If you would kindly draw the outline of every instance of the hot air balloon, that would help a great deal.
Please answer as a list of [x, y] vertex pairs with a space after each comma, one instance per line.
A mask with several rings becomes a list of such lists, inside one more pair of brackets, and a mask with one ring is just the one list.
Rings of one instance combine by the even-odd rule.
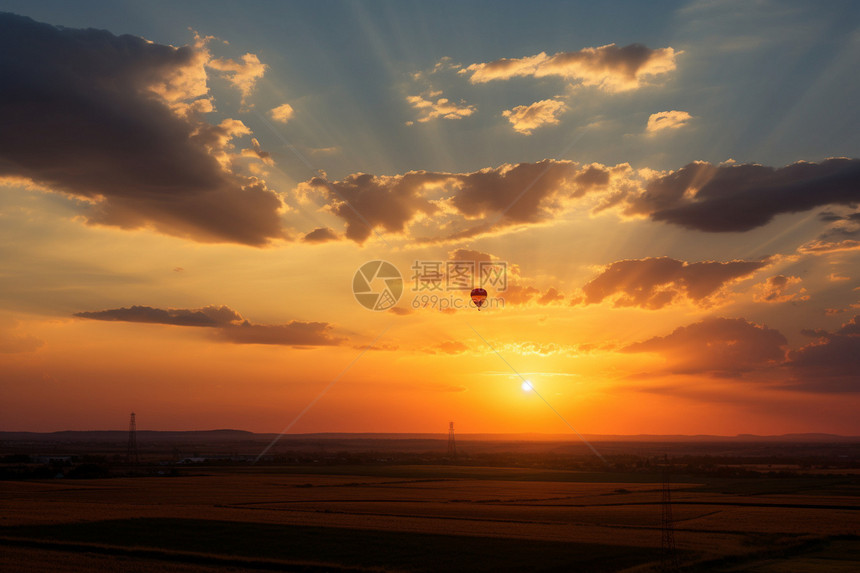
[[480, 312], [481, 307], [484, 303], [487, 297], [487, 291], [482, 288], [476, 288], [471, 291], [471, 299], [472, 301]]

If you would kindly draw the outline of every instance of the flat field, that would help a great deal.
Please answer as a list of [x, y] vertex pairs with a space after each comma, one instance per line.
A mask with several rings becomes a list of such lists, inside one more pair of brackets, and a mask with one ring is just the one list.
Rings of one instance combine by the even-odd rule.
[[[133, 477], [87, 480], [5, 481], [0, 488], [0, 571], [87, 571], [91, 570], [193, 572], [260, 570], [300, 571], [658, 571], [661, 557], [662, 484], [619, 480], [619, 475], [542, 470], [423, 466], [301, 468], [204, 468], [198, 474], [172, 477]], [[674, 536], [682, 571], [854, 571], [860, 558], [860, 487], [855, 479], [811, 477], [788, 480], [724, 480], [720, 482], [672, 484]]]

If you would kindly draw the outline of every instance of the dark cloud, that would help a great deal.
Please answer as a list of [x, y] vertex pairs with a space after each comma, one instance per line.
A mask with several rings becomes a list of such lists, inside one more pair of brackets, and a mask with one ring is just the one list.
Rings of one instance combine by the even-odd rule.
[[320, 177], [316, 177], [302, 185], [305, 190], [316, 190], [323, 193], [329, 203], [329, 210], [346, 221], [345, 237], [358, 243], [362, 243], [370, 237], [374, 229], [380, 228], [386, 231], [397, 233], [403, 232], [406, 225], [420, 213], [429, 214], [435, 213], [439, 209], [423, 196], [425, 186], [444, 183], [450, 177], [446, 174], [419, 172], [411, 172], [404, 175], [389, 177], [358, 173], [347, 176], [344, 180], [331, 183]]
[[860, 315], [856, 315], [833, 333], [821, 330], [804, 330], [805, 335], [818, 337], [816, 341], [788, 353], [786, 365], [794, 375], [787, 387], [796, 390], [830, 393], [851, 392], [860, 392], [860, 379], [857, 374], [860, 370]]
[[170, 325], [208, 327], [221, 326], [237, 322], [241, 322], [242, 318], [238, 313], [226, 306], [209, 306], [198, 309], [163, 309], [146, 306], [132, 306], [127, 308], [123, 308], [75, 313], [74, 316], [96, 320], [166, 324]]
[[327, 227], [319, 227], [303, 236], [302, 241], [309, 243], [322, 243], [337, 240], [339, 238], [333, 230]]
[[819, 163], [800, 162], [780, 168], [751, 164], [726, 164], [715, 166], [705, 162], [691, 163], [675, 172], [649, 181], [641, 192], [627, 197], [627, 214], [647, 214], [654, 220], [663, 221], [696, 230], [714, 232], [743, 232], [765, 225], [777, 214], [800, 212], [827, 205], [851, 205], [860, 201], [860, 159], [832, 158]]
[[783, 348], [787, 343], [786, 338], [778, 331], [751, 323], [741, 318], [708, 318], [698, 322], [675, 329], [671, 334], [632, 344], [622, 349], [622, 352], [633, 353], [650, 352], [659, 354], [666, 358], [669, 372], [688, 374], [705, 374], [735, 377], [752, 370], [780, 364], [786, 356]]
[[396, 233], [404, 233], [407, 227], [422, 216], [437, 217], [440, 222], [447, 216], [469, 226], [464, 230], [452, 231], [446, 236], [422, 239], [427, 242], [467, 238], [509, 226], [539, 223], [549, 220], [562, 209], [566, 201], [606, 187], [613, 171], [627, 166], [606, 167], [598, 164], [583, 166], [575, 162], [546, 159], [535, 163], [506, 164], [469, 173], [447, 173], [418, 171], [392, 176], [378, 176], [362, 173], [349, 175], [343, 181], [329, 182], [319, 176], [300, 185], [299, 190], [303, 193], [314, 191], [324, 195], [328, 209], [346, 222], [346, 238], [362, 244], [376, 229]]
[[84, 213], [89, 223], [131, 228], [151, 227], [165, 233], [205, 241], [262, 245], [283, 235], [279, 215], [280, 199], [259, 180], [230, 173], [228, 152], [231, 138], [251, 133], [239, 121], [226, 120], [216, 127], [201, 120], [198, 112], [211, 110], [211, 99], [207, 98], [206, 68], [211, 57], [202, 45], [174, 48], [127, 35], [116, 36], [104, 30], [59, 28], [11, 14], [0, 14], [0, 163], [0, 177], [29, 179], [48, 189], [86, 199], [92, 206]]
[[690, 263], [665, 257], [615, 261], [609, 265], [596, 277], [581, 288], [584, 294], [583, 304], [594, 304], [612, 298], [616, 307], [633, 306], [649, 309], [658, 309], [684, 298], [703, 306], [713, 303], [714, 297], [722, 292], [732, 282], [746, 278], [767, 265], [768, 261], [743, 261], [717, 262], [711, 261]]
[[268, 344], [301, 347], [333, 345], [341, 344], [345, 339], [331, 336], [332, 327], [329, 323], [317, 322], [291, 321], [285, 324], [275, 325], [253, 324], [243, 319], [239, 313], [226, 306], [208, 306], [198, 309], [163, 309], [146, 306], [132, 306], [132, 307], [77, 313], [73, 316], [95, 320], [133, 322], [210, 328], [218, 340], [241, 344]]

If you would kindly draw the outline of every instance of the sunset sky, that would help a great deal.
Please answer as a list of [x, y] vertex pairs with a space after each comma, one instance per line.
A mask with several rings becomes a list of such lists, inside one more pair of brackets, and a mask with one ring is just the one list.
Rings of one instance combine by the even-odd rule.
[[[506, 432], [571, 433], [564, 420], [583, 434], [783, 434], [803, 431], [860, 435], [860, 9], [856, 2], [711, 1], [683, 2], [160, 2], [0, 2], [0, 431], [122, 429], [135, 411], [139, 429], [176, 430], [231, 428], [278, 433], [312, 403], [290, 432], [445, 432], [450, 420], [461, 433]], [[479, 312], [467, 306], [469, 292], [414, 280], [414, 267], [432, 261], [504, 264], [507, 288], [486, 286], [495, 304]], [[390, 261], [403, 275], [403, 293], [393, 310], [368, 311], [353, 296], [354, 274], [365, 262]], [[431, 293], [457, 309], [423, 303]]]

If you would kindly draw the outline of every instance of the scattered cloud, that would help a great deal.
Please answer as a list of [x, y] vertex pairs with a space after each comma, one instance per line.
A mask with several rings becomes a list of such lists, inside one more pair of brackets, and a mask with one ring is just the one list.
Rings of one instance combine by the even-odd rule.
[[[589, 197], [592, 214], [613, 210], [625, 217], [645, 217], [695, 230], [710, 232], [743, 232], [765, 225], [777, 214], [798, 212], [825, 205], [852, 205], [860, 200], [860, 159], [833, 158], [817, 163], [799, 162], [780, 169], [751, 164], [693, 162], [674, 172], [659, 172], [645, 168], [634, 170], [627, 163], [610, 166], [594, 163], [586, 166], [572, 161], [548, 159], [531, 163], [507, 164], [466, 173], [412, 171], [402, 175], [384, 176], [356, 173], [332, 184], [318, 177], [298, 185], [299, 195], [315, 192], [323, 194], [328, 210], [347, 221], [346, 238], [363, 244], [375, 229], [405, 234], [418, 241], [432, 243], [467, 239], [496, 232], [507, 227], [544, 224], [574, 207], [579, 199]], [[802, 254], [857, 250], [860, 228], [854, 218], [836, 222], [829, 235], [800, 247]], [[421, 231], [418, 221], [426, 221], [424, 237]], [[442, 234], [427, 237], [425, 233], [442, 230]]]
[[510, 110], [505, 110], [502, 114], [512, 125], [515, 131], [525, 135], [531, 135], [532, 131], [537, 128], [546, 125], [552, 125], [560, 123], [557, 116], [566, 109], [566, 104], [558, 99], [549, 99], [535, 102], [527, 106], [517, 106]]
[[518, 343], [495, 345], [493, 347], [504, 353], [515, 353], [525, 356], [529, 355], [546, 356], [565, 352], [568, 353], [575, 351], [575, 347], [570, 347], [561, 345], [554, 343], [526, 342], [522, 343]]
[[[446, 236], [421, 239], [430, 242], [471, 237], [503, 227], [548, 221], [568, 200], [583, 196], [590, 191], [605, 189], [616, 169], [595, 164], [585, 166], [574, 162], [548, 159], [534, 163], [507, 164], [470, 173], [448, 173], [416, 171], [394, 176], [378, 176], [362, 173], [353, 174], [340, 181], [330, 182], [319, 176], [299, 185], [298, 192], [303, 196], [314, 192], [322, 194], [326, 200], [328, 210], [347, 221], [346, 238], [362, 244], [376, 228], [395, 233], [405, 233], [407, 226], [421, 218], [433, 218], [432, 229], [451, 228], [454, 222], [471, 226], [462, 230], [453, 230]], [[470, 221], [492, 219], [475, 225]]]
[[821, 255], [860, 250], [860, 213], [856, 212], [843, 216], [831, 211], [819, 212], [819, 219], [824, 222], [829, 223], [829, 227], [819, 237], [800, 246], [797, 251], [802, 254], [813, 255]]
[[269, 115], [275, 121], [286, 124], [294, 115], [294, 109], [289, 103], [285, 103], [270, 110]]
[[832, 241], [817, 239], [804, 244], [798, 248], [798, 252], [805, 254], [811, 254], [816, 255], [860, 250], [860, 240], [848, 239]]
[[633, 259], [613, 262], [602, 270], [595, 278], [582, 287], [583, 297], [579, 304], [587, 305], [612, 300], [615, 307], [636, 307], [653, 310], [662, 308], [675, 302], [686, 300], [703, 307], [712, 306], [725, 296], [726, 288], [737, 281], [745, 279], [768, 265], [768, 261], [738, 261], [722, 262], [710, 261], [691, 263], [666, 257]]
[[676, 69], [675, 58], [682, 53], [670, 47], [652, 50], [641, 44], [633, 44], [620, 48], [613, 44], [603, 46], [585, 48], [576, 52], [560, 52], [550, 56], [543, 52], [533, 56], [512, 59], [504, 58], [490, 62], [473, 64], [458, 72], [469, 76], [470, 83], [475, 84], [498, 80], [507, 80], [514, 77], [537, 77], [556, 76], [573, 81], [578, 81], [585, 86], [595, 86], [604, 91], [615, 92], [637, 89], [657, 77]]
[[460, 354], [465, 352], [470, 349], [466, 344], [460, 341], [444, 341], [433, 348], [439, 351], [446, 354]]
[[753, 298], [756, 302], [775, 303], [809, 300], [809, 296], [805, 288], [801, 288], [792, 292], [790, 292], [794, 286], [799, 285], [802, 281], [799, 277], [780, 275], [774, 275], [763, 282], [755, 285]]
[[674, 111], [666, 111], [653, 114], [649, 117], [646, 128], [646, 133], [653, 133], [664, 130], [671, 130], [680, 128], [688, 124], [692, 117], [688, 112], [672, 110]]
[[749, 322], [742, 318], [707, 318], [699, 322], [677, 328], [667, 336], [653, 338], [624, 347], [620, 351], [628, 353], [656, 353], [667, 359], [667, 371], [678, 374], [706, 374], [719, 377], [736, 377], [753, 370], [780, 364], [786, 355], [783, 347], [787, 344], [786, 338], [778, 331]]
[[258, 140], [254, 138], [251, 139], [252, 149], [244, 149], [240, 152], [242, 156], [258, 159], [266, 165], [274, 166], [274, 163], [269, 152], [262, 150]]
[[462, 100], [458, 103], [450, 101], [448, 98], [438, 97], [442, 95], [442, 91], [429, 91], [417, 96], [407, 96], [407, 102], [420, 113], [417, 119], [419, 123], [427, 122], [437, 118], [448, 119], [461, 119], [472, 115], [476, 110], [475, 106], [466, 104], [466, 102]]
[[242, 318], [240, 314], [226, 306], [213, 306], [196, 309], [163, 309], [146, 306], [136, 306], [98, 311], [91, 311], [75, 313], [76, 317], [96, 320], [130, 322], [198, 327], [211, 329], [216, 339], [239, 344], [266, 344], [299, 347], [338, 345], [344, 342], [344, 338], [334, 337], [331, 333], [332, 327], [329, 323], [317, 322], [291, 321], [285, 324], [272, 325], [254, 324]]
[[240, 91], [242, 107], [249, 107], [248, 100], [256, 85], [257, 80], [263, 77], [267, 66], [259, 61], [259, 57], [251, 53], [247, 53], [242, 56], [241, 62], [230, 59], [211, 59], [207, 64], [208, 67], [221, 72], [234, 87]]
[[[5, 86], [0, 95], [0, 178], [24, 178], [52, 191], [81, 198], [86, 222], [129, 229], [149, 227], [165, 233], [205, 242], [230, 242], [258, 246], [284, 236], [279, 214], [283, 202], [260, 179], [238, 175], [230, 170], [232, 139], [250, 133], [241, 122], [227, 119], [217, 126], [204, 122], [199, 115], [213, 109], [206, 82], [211, 59], [202, 38], [193, 45], [175, 48], [128, 35], [116, 36], [103, 30], [60, 28], [10, 14], [0, 14], [0, 72]], [[246, 79], [255, 58], [247, 58], [231, 76], [244, 89], [250, 89]]]

